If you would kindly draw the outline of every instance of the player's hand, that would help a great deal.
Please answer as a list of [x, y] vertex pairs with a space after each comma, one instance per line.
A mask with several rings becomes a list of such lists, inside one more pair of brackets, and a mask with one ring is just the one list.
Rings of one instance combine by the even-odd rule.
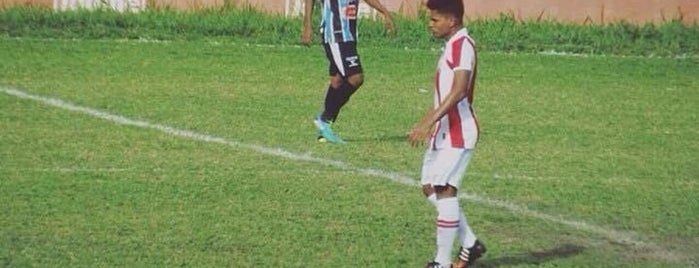
[[304, 29], [302, 35], [301, 41], [303, 45], [308, 46], [309, 46], [312, 40], [312, 33], [311, 29], [305, 28]]
[[429, 128], [427, 129], [419, 127], [421, 126], [416, 126], [416, 127], [410, 130], [407, 135], [407, 139], [410, 145], [416, 147], [424, 145], [427, 141], [429, 136]]
[[388, 35], [393, 36], [397, 35], [396, 34], [396, 30], [394, 22], [390, 16], [387, 16], [385, 19], [385, 25]]
[[425, 119], [430, 115], [428, 114], [412, 129], [408, 132], [407, 137], [408, 141], [411, 145], [416, 147], [421, 146], [428, 142], [432, 128], [431, 120]]
[[418, 124], [412, 129], [408, 132], [407, 137], [409, 144], [415, 147], [423, 146], [429, 141], [432, 128], [430, 124]]
[[428, 142], [434, 123], [435, 110], [429, 110], [415, 126], [407, 134], [407, 138], [409, 143], [413, 146], [420, 146]]

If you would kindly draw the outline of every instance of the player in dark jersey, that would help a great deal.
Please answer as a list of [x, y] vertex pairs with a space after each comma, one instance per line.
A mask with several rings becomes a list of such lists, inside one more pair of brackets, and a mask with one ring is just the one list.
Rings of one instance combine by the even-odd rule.
[[[361, 63], [356, 47], [357, 35], [357, 17], [359, 9], [359, 0], [321, 0], [321, 17], [320, 32], [322, 36], [325, 51], [329, 64], [330, 84], [326, 92], [323, 111], [314, 117], [314, 123], [320, 135], [319, 141], [328, 141], [334, 143], [345, 143], [342, 139], [335, 135], [331, 128], [331, 124], [335, 122], [340, 110], [363, 83], [363, 75]], [[311, 16], [313, 5], [313, 0], [305, 0], [302, 42], [307, 45], [311, 43], [312, 36]], [[382, 14], [389, 33], [395, 32], [395, 28], [392, 17], [386, 8], [377, 0], [364, 0], [368, 5]]]

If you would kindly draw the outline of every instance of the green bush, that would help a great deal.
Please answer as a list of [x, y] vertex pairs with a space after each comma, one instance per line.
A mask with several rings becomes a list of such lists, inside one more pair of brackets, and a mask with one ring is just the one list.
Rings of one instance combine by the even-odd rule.
[[[167, 8], [161, 9], [151, 9], [137, 13], [119, 13], [108, 9], [63, 11], [57, 12], [47, 8], [27, 7], [11, 7], [0, 10], [0, 35], [5, 37], [91, 39], [219, 40], [239, 41], [263, 44], [299, 44], [301, 31], [301, 17], [291, 18], [269, 15], [251, 8], [227, 5], [223, 7], [191, 11], [179, 11]], [[566, 24], [552, 21], [518, 21], [511, 15], [502, 15], [498, 18], [467, 21], [467, 26], [482, 51], [519, 52], [538, 52], [549, 51], [593, 54], [679, 56], [695, 56], [699, 54], [699, 24], [685, 25], [678, 21], [671, 21], [658, 25], [651, 24], [637, 25], [623, 22], [603, 25]], [[427, 27], [427, 17], [424, 12], [417, 18], [396, 17], [397, 35], [388, 36], [381, 20], [364, 19], [359, 22], [359, 38], [363, 46], [385, 46], [401, 48], [438, 48], [442, 42], [431, 37]], [[314, 16], [314, 26], [318, 24], [318, 16]], [[318, 35], [315, 41], [320, 42]]]

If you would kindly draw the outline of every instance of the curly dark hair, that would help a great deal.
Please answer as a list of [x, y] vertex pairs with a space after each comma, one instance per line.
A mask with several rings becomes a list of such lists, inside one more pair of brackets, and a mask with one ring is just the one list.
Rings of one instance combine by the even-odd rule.
[[464, 7], [463, 0], [428, 0], [426, 4], [427, 8], [438, 12], [444, 14], [450, 15], [457, 19], [457, 21], [461, 23], [464, 15]]

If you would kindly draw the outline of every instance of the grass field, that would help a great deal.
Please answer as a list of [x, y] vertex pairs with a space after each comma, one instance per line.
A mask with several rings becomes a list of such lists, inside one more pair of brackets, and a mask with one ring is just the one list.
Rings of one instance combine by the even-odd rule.
[[[130, 267], [171, 266], [215, 267], [420, 267], [432, 256], [435, 213], [416, 186], [423, 149], [409, 147], [403, 136], [431, 104], [431, 95], [419, 89], [430, 88], [437, 51], [359, 46], [367, 75], [365, 85], [343, 111], [335, 128], [349, 142], [345, 147], [316, 143], [311, 117], [320, 107], [327, 77], [322, 48], [247, 45], [239, 43], [40, 40], [0, 38], [0, 216], [0, 267]], [[476, 105], [483, 133], [463, 187], [462, 204], [473, 228], [490, 249], [478, 267], [691, 267], [699, 264], [699, 126], [699, 59], [688, 59], [481, 53]]]

